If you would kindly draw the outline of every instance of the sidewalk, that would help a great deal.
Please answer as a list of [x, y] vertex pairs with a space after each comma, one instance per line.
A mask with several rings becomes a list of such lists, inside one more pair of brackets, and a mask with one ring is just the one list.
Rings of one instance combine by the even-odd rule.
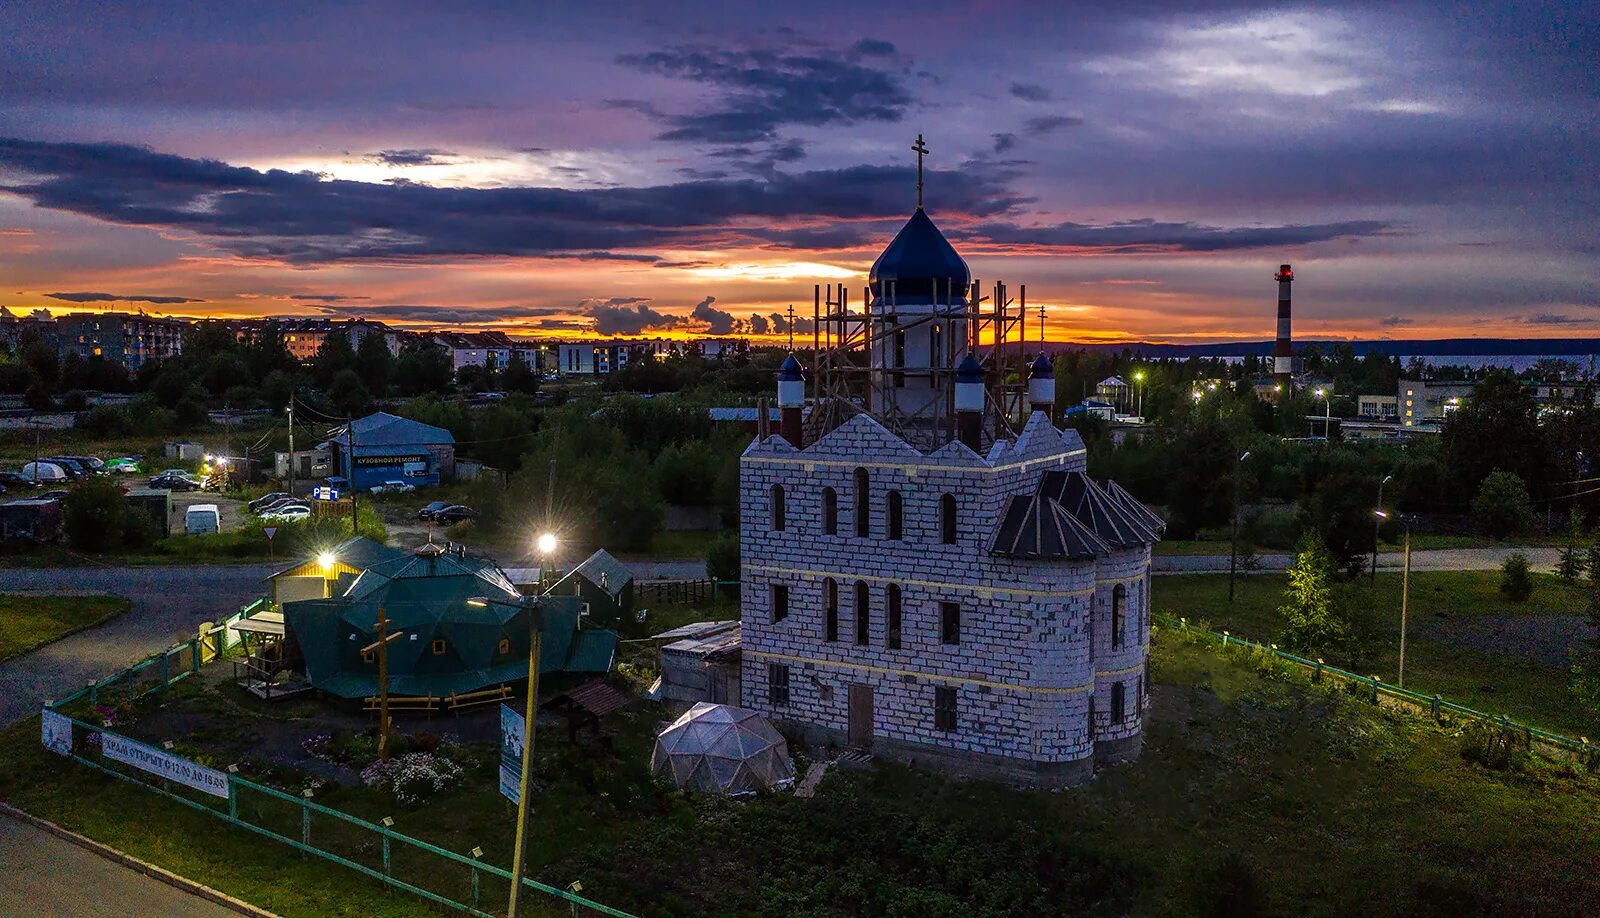
[[[1558, 559], [1559, 549], [1546, 547], [1513, 547], [1490, 548], [1413, 550], [1411, 563], [1412, 571], [1443, 571], [1498, 570], [1508, 555], [1519, 551], [1527, 555], [1533, 571], [1552, 571]], [[1168, 574], [1226, 572], [1229, 568], [1230, 556], [1226, 553], [1218, 555], [1173, 556], [1153, 556], [1152, 574]], [[1258, 554], [1256, 572], [1284, 571], [1293, 561], [1293, 554]], [[1386, 551], [1379, 554], [1379, 571], [1402, 570], [1404, 556], [1399, 552]]]

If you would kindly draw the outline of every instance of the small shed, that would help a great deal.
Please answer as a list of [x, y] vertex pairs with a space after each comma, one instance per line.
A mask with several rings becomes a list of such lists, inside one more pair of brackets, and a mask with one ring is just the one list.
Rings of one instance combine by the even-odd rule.
[[7, 540], [41, 541], [53, 541], [61, 536], [62, 506], [59, 500], [33, 498], [0, 502], [0, 539]]
[[160, 538], [171, 536], [172, 496], [170, 490], [153, 488], [136, 488], [128, 491], [125, 497], [128, 507], [148, 517], [152, 522]]
[[657, 735], [650, 766], [655, 777], [672, 781], [677, 787], [734, 796], [787, 788], [794, 783], [793, 763], [783, 736], [762, 716], [747, 709], [700, 702]]
[[169, 459], [202, 461], [205, 455], [205, 449], [202, 444], [189, 441], [166, 441], [164, 445], [163, 456]]
[[307, 599], [324, 599], [342, 592], [339, 586], [342, 581], [345, 586], [365, 570], [403, 556], [407, 553], [365, 537], [357, 536], [267, 576], [270, 597], [276, 605]]
[[572, 595], [581, 597], [586, 602], [591, 622], [610, 624], [625, 621], [632, 617], [634, 606], [634, 578], [630, 569], [603, 549], [598, 549], [550, 588], [550, 592], [557, 595]]
[[736, 703], [740, 700], [740, 630], [738, 622], [704, 622], [669, 631], [654, 637], [670, 640], [661, 650], [661, 699], [671, 710], [684, 710], [699, 702]]

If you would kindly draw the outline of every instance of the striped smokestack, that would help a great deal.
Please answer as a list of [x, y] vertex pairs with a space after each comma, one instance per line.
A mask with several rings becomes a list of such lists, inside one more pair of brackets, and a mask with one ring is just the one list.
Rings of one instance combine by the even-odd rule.
[[1274, 382], [1281, 397], [1287, 397], [1290, 393], [1292, 382], [1291, 292], [1293, 277], [1291, 265], [1283, 263], [1275, 277], [1278, 283], [1278, 304], [1276, 340], [1273, 353]]

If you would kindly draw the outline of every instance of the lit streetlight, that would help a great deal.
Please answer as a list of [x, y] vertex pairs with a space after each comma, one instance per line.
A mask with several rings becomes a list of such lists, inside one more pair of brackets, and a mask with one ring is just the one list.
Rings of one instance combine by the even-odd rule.
[[1142, 403], [1142, 392], [1141, 385], [1145, 375], [1143, 370], [1137, 370], [1132, 374], [1135, 382], [1135, 391], [1137, 403], [1137, 411], [1139, 416], [1143, 418]]
[[[468, 606], [481, 607], [500, 605], [527, 610], [530, 630], [530, 642], [522, 759], [519, 782], [518, 810], [508, 914], [512, 918], [520, 915], [520, 895], [525, 865], [532, 761], [538, 703], [538, 685], [541, 648], [543, 594], [533, 597], [530, 604], [480, 597], [467, 599]], [[535, 541], [541, 556], [540, 582], [544, 582], [546, 562], [558, 547], [558, 539], [552, 533], [543, 533]]]
[[1325, 404], [1325, 416], [1324, 435], [1325, 439], [1331, 442], [1331, 391], [1320, 387], [1315, 390], [1316, 397], [1323, 399]]
[[[1378, 563], [1379, 543], [1381, 524], [1381, 517], [1375, 517], [1374, 528], [1374, 542], [1372, 551], [1371, 574], [1371, 583], [1375, 588], [1376, 578], [1376, 571]], [[1385, 476], [1379, 483], [1377, 505], [1380, 511], [1383, 506], [1383, 490], [1385, 485], [1392, 480], [1393, 474]]]
[[[1411, 555], [1411, 532], [1409, 523], [1403, 516], [1396, 514], [1395, 519], [1402, 525], [1404, 533], [1404, 550], [1400, 636], [1398, 670], [1396, 683], [1399, 688], [1404, 688], [1404, 666], [1406, 643], [1410, 561]], [[1378, 520], [1389, 519], [1389, 514], [1380, 509], [1373, 511]]]

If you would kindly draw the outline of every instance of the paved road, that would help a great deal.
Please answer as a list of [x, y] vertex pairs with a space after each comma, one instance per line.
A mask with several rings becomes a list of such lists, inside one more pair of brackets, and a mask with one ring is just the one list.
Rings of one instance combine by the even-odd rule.
[[38, 918], [97, 916], [120, 918], [127, 916], [180, 916], [184, 918], [237, 918], [238, 913], [106, 859], [33, 826], [0, 813], [0, 916], [32, 916]]
[[[1558, 560], [1559, 549], [1532, 547], [1527, 548], [1505, 547], [1492, 548], [1418, 550], [1412, 552], [1411, 566], [1413, 571], [1497, 570], [1511, 553], [1521, 551], [1529, 557], [1532, 568], [1537, 571], [1551, 571]], [[1158, 574], [1213, 572], [1227, 572], [1230, 560], [1227, 554], [1187, 556], [1155, 556], [1151, 572]], [[1293, 562], [1293, 554], [1260, 554], [1258, 558], [1258, 571], [1283, 571]], [[1400, 552], [1384, 552], [1379, 555], [1379, 570], [1400, 570], [1404, 561]]]
[[102, 626], [73, 635], [38, 650], [0, 664], [0, 724], [8, 725], [37, 711], [43, 699], [60, 696], [193, 635], [199, 622], [224, 617], [262, 594], [262, 579], [273, 569], [267, 565], [174, 567], [111, 567], [0, 569], [0, 593], [107, 594], [125, 597], [133, 603], [128, 613]]

